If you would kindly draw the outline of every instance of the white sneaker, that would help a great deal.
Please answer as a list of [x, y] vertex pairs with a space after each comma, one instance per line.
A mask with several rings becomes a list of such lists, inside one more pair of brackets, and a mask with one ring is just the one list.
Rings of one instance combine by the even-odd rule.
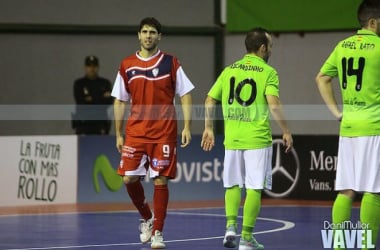
[[142, 219], [141, 218], [139, 227], [140, 235], [140, 241], [143, 243], [147, 243], [151, 239], [152, 233], [154, 216], [152, 214], [152, 218], [145, 221], [146, 220]]
[[230, 225], [227, 229], [225, 233], [225, 235], [223, 241], [223, 246], [226, 248], [235, 248], [237, 246], [236, 237], [236, 229], [234, 225]]
[[247, 241], [242, 238], [240, 240], [239, 246], [239, 250], [264, 250], [264, 246], [263, 245], [258, 243], [254, 237], [253, 237], [248, 241]]
[[163, 239], [163, 235], [160, 231], [156, 230], [154, 235], [151, 238], [151, 248], [154, 249], [164, 249], [165, 247], [165, 245]]

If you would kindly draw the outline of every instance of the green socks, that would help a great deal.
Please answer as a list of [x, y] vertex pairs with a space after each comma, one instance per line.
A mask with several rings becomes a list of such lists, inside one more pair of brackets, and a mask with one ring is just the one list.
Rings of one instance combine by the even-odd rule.
[[[351, 217], [351, 214], [352, 202], [351, 198], [347, 196], [342, 194], [338, 194], [333, 205], [332, 214], [332, 220], [334, 224], [338, 224], [343, 222], [345, 221], [349, 221]], [[333, 248], [336, 250], [344, 249], [346, 248]]]
[[[242, 233], [241, 235], [243, 239], [248, 240], [252, 239], [252, 234], [255, 223], [260, 210], [261, 204], [261, 190], [246, 189], [246, 197], [243, 210], [243, 220]], [[237, 222], [237, 218], [239, 210], [241, 199], [241, 188], [235, 185], [234, 187], [226, 189], [225, 194], [225, 209], [227, 220], [227, 228], [232, 225], [236, 228]]]
[[[368, 229], [373, 231], [371, 236], [366, 235], [365, 239], [371, 238], [371, 242], [363, 244], [367, 246], [376, 245], [380, 224], [380, 195], [368, 193], [365, 193], [362, 199], [360, 211], [360, 220], [362, 224], [368, 226]], [[332, 213], [332, 219], [334, 224], [339, 224], [345, 221], [349, 221], [351, 216], [352, 200], [347, 196], [342, 194], [338, 194], [333, 206]], [[335, 248], [335, 250], [340, 249], [344, 249], [342, 248]], [[366, 247], [362, 249], [372, 249]], [[362, 243], [365, 243], [364, 239]]]
[[332, 214], [332, 220], [334, 224], [338, 224], [345, 221], [349, 221], [351, 217], [351, 214], [352, 202], [351, 198], [347, 196], [342, 194], [338, 194], [333, 205]]
[[238, 186], [234, 186], [226, 189], [225, 194], [225, 211], [227, 220], [227, 224], [226, 227], [233, 225], [236, 227], [237, 221], [236, 223], [239, 210], [241, 199], [241, 188]]
[[[372, 230], [372, 242], [375, 246], [376, 245], [378, 233], [379, 232], [380, 220], [380, 195], [373, 194], [369, 193], [365, 193], [363, 196], [361, 204], [360, 213], [360, 217], [361, 223], [366, 224], [368, 225], [368, 229]], [[370, 249], [368, 248], [362, 248], [365, 249]]]
[[261, 205], [261, 190], [257, 190], [247, 189], [246, 191], [247, 193], [245, 203], [244, 202], [243, 221], [242, 233], [241, 235], [244, 240], [249, 240], [253, 237], [252, 236], [253, 229], [255, 225], [257, 217], [259, 213]]

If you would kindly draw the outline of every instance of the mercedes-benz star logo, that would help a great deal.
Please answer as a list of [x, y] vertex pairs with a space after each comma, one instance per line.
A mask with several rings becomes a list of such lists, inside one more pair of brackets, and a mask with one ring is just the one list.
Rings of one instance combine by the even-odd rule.
[[273, 142], [273, 151], [274, 155], [272, 163], [272, 175], [273, 181], [272, 190], [265, 190], [265, 192], [268, 196], [276, 198], [280, 198], [288, 196], [295, 188], [297, 184], [299, 178], [300, 172], [300, 168], [299, 159], [297, 153], [293, 147], [288, 154], [284, 153], [282, 146], [284, 143], [282, 139], [274, 139]]

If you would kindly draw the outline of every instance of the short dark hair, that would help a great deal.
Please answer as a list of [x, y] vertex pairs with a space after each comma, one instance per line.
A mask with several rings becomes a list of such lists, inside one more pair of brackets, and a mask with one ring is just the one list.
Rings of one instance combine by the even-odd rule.
[[256, 53], [263, 44], [267, 47], [269, 42], [267, 35], [268, 31], [266, 29], [259, 27], [255, 28], [254, 28], [249, 31], [246, 36], [245, 43], [246, 49], [248, 53]]
[[365, 27], [370, 19], [373, 18], [378, 19], [376, 18], [380, 18], [380, 1], [378, 0], [363, 0], [361, 4], [359, 5], [357, 13], [358, 20], [361, 26], [361, 27]]
[[147, 17], [143, 19], [142, 19], [140, 23], [139, 29], [139, 33], [145, 24], [146, 25], [153, 27], [157, 30], [158, 33], [162, 33], [161, 32], [162, 27], [161, 24], [156, 18], [152, 17]]

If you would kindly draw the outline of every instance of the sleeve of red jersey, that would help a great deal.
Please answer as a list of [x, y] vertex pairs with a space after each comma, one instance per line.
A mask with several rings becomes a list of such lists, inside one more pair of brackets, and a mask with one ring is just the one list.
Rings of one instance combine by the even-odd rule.
[[178, 95], [181, 97], [186, 94], [190, 92], [193, 88], [194, 90], [194, 86], [185, 73], [182, 67], [179, 62], [175, 57], [173, 65], [175, 72], [176, 93]]
[[123, 101], [129, 101], [130, 97], [129, 93], [127, 91], [126, 87], [127, 81], [125, 73], [124, 74], [125, 70], [122, 65], [121, 65], [116, 77], [112, 91], [111, 95], [117, 99]]

